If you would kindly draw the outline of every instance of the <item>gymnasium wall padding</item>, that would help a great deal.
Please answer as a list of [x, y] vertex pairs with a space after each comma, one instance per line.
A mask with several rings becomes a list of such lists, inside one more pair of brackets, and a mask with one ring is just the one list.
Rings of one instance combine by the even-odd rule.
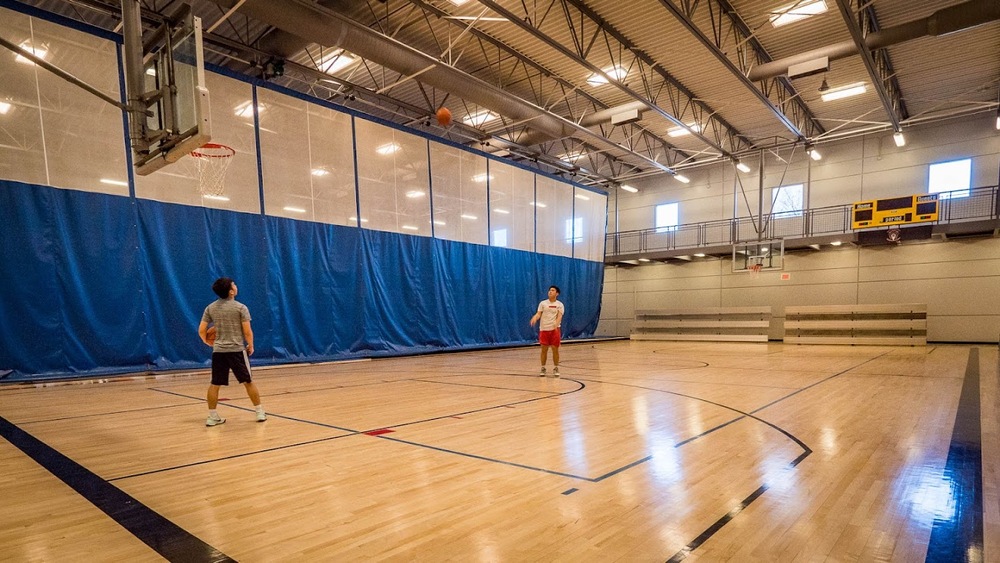
[[251, 309], [257, 349], [251, 363], [259, 365], [397, 355], [531, 343], [537, 338], [528, 321], [550, 284], [560, 285], [567, 312], [563, 327], [564, 338], [592, 337], [598, 323], [604, 271], [602, 263], [437, 239], [47, 187], [0, 180], [0, 371], [14, 370], [5, 382], [207, 367], [211, 353], [195, 333], [204, 307], [215, 298], [209, 287], [215, 278], [225, 275], [237, 280], [240, 300]]

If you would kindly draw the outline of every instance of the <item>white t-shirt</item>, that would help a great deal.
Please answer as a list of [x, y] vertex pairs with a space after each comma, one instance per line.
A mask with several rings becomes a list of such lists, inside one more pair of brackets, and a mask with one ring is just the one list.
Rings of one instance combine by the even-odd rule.
[[553, 302], [546, 299], [540, 302], [537, 311], [541, 313], [539, 331], [550, 331], [558, 328], [556, 321], [558, 315], [564, 313], [564, 304], [557, 300]]

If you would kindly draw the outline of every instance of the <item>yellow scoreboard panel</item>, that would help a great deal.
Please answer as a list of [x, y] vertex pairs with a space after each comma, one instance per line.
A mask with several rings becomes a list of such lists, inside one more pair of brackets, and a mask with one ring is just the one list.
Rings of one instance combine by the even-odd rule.
[[853, 204], [852, 213], [852, 229], [859, 229], [888, 226], [896, 226], [924, 222], [937, 221], [939, 210], [938, 194], [926, 194], [860, 202]]

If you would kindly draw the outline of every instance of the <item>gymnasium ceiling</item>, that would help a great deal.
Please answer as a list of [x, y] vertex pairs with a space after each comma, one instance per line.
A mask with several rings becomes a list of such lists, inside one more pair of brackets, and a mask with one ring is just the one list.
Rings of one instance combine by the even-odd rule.
[[[383, 118], [591, 184], [607, 186], [654, 174], [682, 174], [685, 168], [718, 161], [733, 162], [757, 151], [815, 144], [870, 132], [904, 132], [918, 124], [978, 113], [991, 120], [1000, 98], [1000, 3], [996, 0], [825, 0], [826, 11], [776, 28], [774, 17], [810, 10], [809, 0], [416, 0], [193, 0], [193, 12], [203, 19], [208, 61]], [[39, 0], [27, 4], [113, 30], [121, 19], [119, 0]], [[178, 8], [178, 0], [141, 0], [147, 29]], [[823, 102], [821, 92], [864, 83], [863, 95]], [[455, 117], [451, 126], [441, 127], [433, 116], [439, 107], [447, 107]], [[638, 121], [613, 124], [626, 119], [637, 109]], [[478, 114], [490, 120], [465, 120]], [[276, 61], [283, 72], [273, 77]]]

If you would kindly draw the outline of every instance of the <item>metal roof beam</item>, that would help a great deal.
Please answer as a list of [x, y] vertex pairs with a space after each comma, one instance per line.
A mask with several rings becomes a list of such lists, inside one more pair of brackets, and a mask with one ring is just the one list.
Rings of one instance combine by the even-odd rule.
[[839, 10], [852, 37], [885, 111], [892, 124], [894, 132], [901, 133], [900, 118], [898, 114], [899, 102], [899, 94], [898, 89], [887, 83], [890, 75], [886, 74], [888, 60], [887, 56], [883, 51], [880, 59], [882, 64], [878, 63], [866, 44], [862, 27], [870, 23], [865, 12], [860, 13], [861, 23], [855, 20], [856, 13], [852, 0], [836, 0]]
[[[738, 132], [718, 115], [716, 111], [699, 100], [649, 56], [634, 45], [621, 33], [579, 0], [552, 0], [544, 4], [521, 4], [524, 14], [515, 13], [491, 0], [479, 0], [479, 3], [490, 8], [547, 45], [607, 81], [634, 99], [645, 103], [648, 108], [678, 126], [686, 128], [692, 119], [698, 122], [700, 131], [691, 130], [692, 134], [721, 155], [729, 157], [736, 152], [754, 147], [746, 136]], [[588, 60], [593, 45], [605, 45], [615, 65], [628, 70], [630, 74], [638, 73], [642, 81], [642, 93], [635, 91]], [[563, 26], [576, 38], [572, 48], [563, 45], [551, 37], [542, 27]], [[562, 18], [555, 16], [552, 7], [558, 5]]]
[[[658, 0], [683, 25], [749, 90], [767, 107], [782, 124], [798, 138], [814, 138], [825, 131], [785, 77], [762, 80], [760, 89], [747, 77], [750, 69], [757, 65], [771, 62], [771, 58], [728, 0], [714, 0], [684, 1], [684, 9], [671, 0]], [[709, 37], [693, 22], [699, 15], [713, 22], [713, 37]], [[736, 61], [731, 60], [727, 53], [734, 54]], [[751, 47], [749, 53], [745, 46]]]

